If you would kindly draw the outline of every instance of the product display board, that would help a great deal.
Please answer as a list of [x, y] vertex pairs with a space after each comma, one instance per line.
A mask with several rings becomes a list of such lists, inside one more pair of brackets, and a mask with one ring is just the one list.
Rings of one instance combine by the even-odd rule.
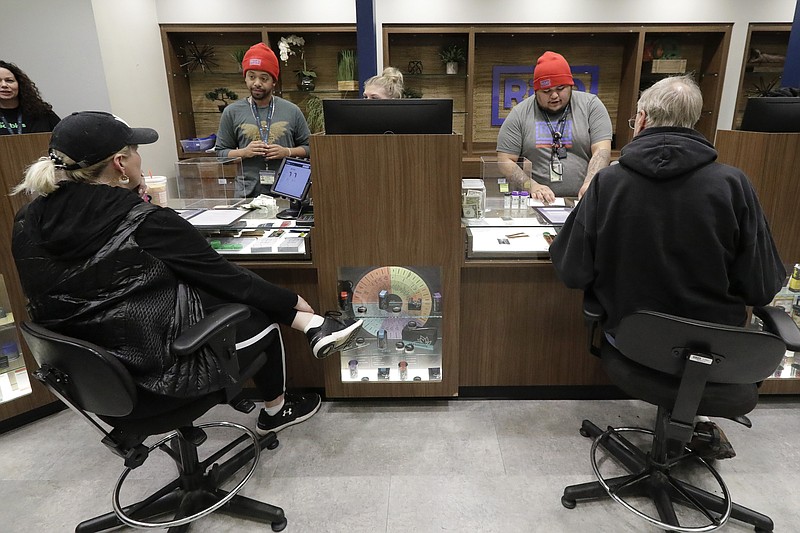
[[[514, 197], [517, 193], [509, 191], [509, 183], [489, 162], [483, 161], [483, 174], [490, 177], [472, 180], [479, 183], [483, 195], [482, 208], [483, 216], [470, 217], [462, 216], [461, 222], [465, 229], [465, 256], [467, 260], [501, 259], [506, 258], [510, 259], [549, 260], [549, 248], [551, 244], [576, 204], [576, 199], [559, 197], [547, 205], [533, 199]], [[473, 185], [473, 190], [479, 186]]]
[[[770, 305], [783, 309], [793, 320], [799, 329], [800, 327], [800, 264], [796, 263], [789, 271], [790, 275], [786, 283], [774, 297]], [[775, 378], [800, 378], [800, 352], [795, 352], [787, 350], [784, 358], [775, 370], [772, 377]], [[764, 326], [759, 319], [754, 314], [751, 319], [752, 323], [760, 329]]]
[[441, 270], [437, 267], [382, 266], [378, 267], [343, 267], [339, 269], [338, 294], [339, 307], [343, 314], [364, 321], [361, 334], [340, 353], [342, 382], [370, 381], [387, 382], [442, 381], [442, 342], [443, 296], [441, 290]]
[[15, 319], [10, 307], [10, 303], [6, 289], [4, 277], [0, 274], [0, 404], [31, 393], [32, 391], [15, 324]]

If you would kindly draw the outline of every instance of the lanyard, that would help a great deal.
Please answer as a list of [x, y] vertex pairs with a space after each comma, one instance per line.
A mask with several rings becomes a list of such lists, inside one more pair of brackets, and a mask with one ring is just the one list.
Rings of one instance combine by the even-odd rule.
[[269, 136], [275, 104], [275, 98], [273, 95], [267, 113], [267, 117], [266, 121], [262, 122], [258, 107], [255, 102], [251, 99], [251, 109], [262, 140], [263, 142], [268, 143]]
[[11, 127], [11, 126], [6, 119], [5, 114], [0, 113], [0, 118], [2, 119], [2, 123], [6, 130], [11, 134], [22, 134], [22, 127], [23, 127], [21, 110], [19, 110], [17, 120], [17, 131], [15, 132]]
[[549, 115], [547, 111], [543, 109], [542, 110], [545, 120], [553, 138], [553, 147], [557, 150], [561, 148], [561, 141], [565, 128], [567, 114], [571, 111], [569, 102], [566, 106], [562, 115], [557, 122], [558, 131], [554, 128], [549, 119]]

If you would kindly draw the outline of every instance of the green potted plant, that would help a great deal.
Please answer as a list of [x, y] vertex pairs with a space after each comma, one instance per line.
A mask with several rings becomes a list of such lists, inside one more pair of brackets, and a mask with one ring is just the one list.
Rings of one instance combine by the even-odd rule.
[[403, 90], [403, 98], [422, 98], [423, 94], [422, 91], [416, 88], [407, 86]]
[[298, 55], [297, 51], [292, 47], [296, 47], [298, 51], [303, 64], [303, 68], [295, 71], [298, 77], [298, 88], [302, 91], [313, 91], [315, 87], [316, 72], [312, 69], [307, 68], [304, 52], [305, 38], [293, 34], [287, 37], [281, 37], [279, 41], [279, 54], [284, 63], [288, 65], [288, 60], [291, 55]]
[[306, 116], [306, 120], [311, 133], [318, 133], [324, 131], [324, 121], [322, 100], [316, 96], [310, 96], [306, 102], [305, 106]]
[[343, 91], [352, 91], [358, 89], [357, 72], [357, 58], [354, 50], [340, 50], [337, 63], [337, 82], [338, 90]]
[[217, 105], [221, 113], [228, 104], [228, 100], [237, 100], [238, 96], [236, 93], [225, 87], [221, 87], [205, 93], [205, 98], [214, 102], [222, 102]]
[[231, 57], [237, 65], [239, 71], [242, 72], [242, 63], [247, 50], [246, 48], [240, 48], [233, 51], [230, 55]]
[[458, 70], [458, 65], [466, 63], [466, 56], [463, 48], [455, 44], [451, 44], [451, 45], [444, 47], [439, 54], [442, 61], [446, 66], [446, 74], [457, 74]]

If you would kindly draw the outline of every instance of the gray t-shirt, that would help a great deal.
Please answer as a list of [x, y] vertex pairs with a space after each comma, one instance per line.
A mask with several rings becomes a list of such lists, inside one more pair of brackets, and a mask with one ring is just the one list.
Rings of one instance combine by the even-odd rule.
[[[570, 102], [570, 111], [566, 118], [562, 141], [567, 150], [567, 158], [561, 160], [563, 167], [563, 181], [550, 181], [550, 167], [553, 136], [545, 120], [543, 112], [536, 103], [535, 96], [530, 96], [513, 108], [500, 128], [496, 151], [526, 157], [532, 162], [533, 176], [536, 182], [551, 188], [556, 196], [576, 196], [585, 178], [591, 154], [591, 145], [612, 138], [612, 127], [609, 115], [605, 107], [598, 97], [590, 93], [573, 90]], [[557, 123], [563, 112], [548, 115], [553, 129], [558, 129]]]
[[[230, 150], [244, 148], [253, 141], [262, 139], [250, 102], [246, 98], [232, 103], [225, 108], [221, 116], [215, 149], [218, 157], [227, 157]], [[268, 143], [289, 147], [303, 147], [307, 158], [310, 154], [309, 143], [310, 131], [304, 116], [297, 105], [279, 97], [273, 96], [275, 103], [269, 135]], [[276, 171], [282, 160], [276, 159], [267, 161], [259, 156], [250, 158], [243, 158], [244, 182], [236, 181], [236, 196], [257, 196], [259, 180], [259, 171], [267, 169]], [[259, 108], [261, 120], [266, 120], [268, 108]]]

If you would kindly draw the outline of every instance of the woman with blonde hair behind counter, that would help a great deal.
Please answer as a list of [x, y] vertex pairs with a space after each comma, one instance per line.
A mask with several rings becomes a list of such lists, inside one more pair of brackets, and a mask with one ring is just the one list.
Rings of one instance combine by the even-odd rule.
[[403, 97], [404, 82], [402, 73], [396, 67], [388, 67], [379, 75], [373, 76], [365, 82], [363, 95], [364, 99], [397, 99]]

